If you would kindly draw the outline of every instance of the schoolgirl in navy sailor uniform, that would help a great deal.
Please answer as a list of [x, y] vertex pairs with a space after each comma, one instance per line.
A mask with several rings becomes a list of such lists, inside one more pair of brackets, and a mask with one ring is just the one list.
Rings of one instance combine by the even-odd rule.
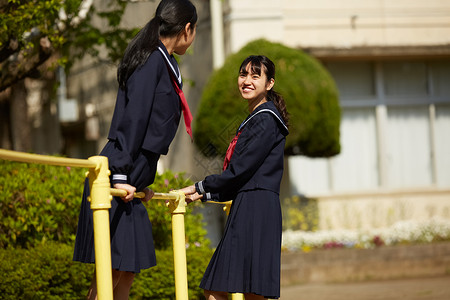
[[248, 103], [250, 114], [242, 123], [228, 149], [224, 165], [224, 173], [208, 176], [203, 180], [181, 190], [187, 195], [188, 203], [200, 199], [204, 201], [214, 200], [222, 201], [233, 200], [223, 236], [207, 268], [200, 285], [205, 291], [205, 297], [209, 300], [226, 300], [229, 293], [244, 293], [246, 299], [280, 298], [280, 265], [282, 222], [279, 194], [282, 175], [285, 140], [288, 133], [288, 115], [283, 98], [273, 90], [275, 71], [275, 65], [266, 56], [249, 56], [242, 64], [239, 71], [238, 86], [242, 96]]
[[[112, 185], [116, 188], [125, 189], [128, 194], [124, 197], [114, 197], [111, 203], [110, 215], [111, 247], [114, 299], [128, 299], [129, 291], [136, 273], [156, 265], [155, 248], [153, 243], [152, 228], [146, 209], [142, 202], [150, 200], [154, 193], [147, 188], [154, 180], [159, 157], [168, 153], [169, 146], [174, 137], [183, 113], [187, 131], [191, 135], [190, 122], [192, 117], [181, 91], [182, 85], [181, 74], [173, 54], [183, 55], [195, 38], [197, 17], [196, 7], [188, 0], [162, 0], [157, 7], [154, 18], [149, 21], [129, 44], [119, 65], [117, 75], [119, 86], [116, 103], [107, 142], [100, 154], [108, 157]], [[92, 214], [87, 199], [90, 187], [86, 181], [80, 213], [73, 259], [84, 263], [94, 263], [94, 252]], [[96, 285], [94, 276], [88, 295], [88, 299], [96, 299]], [[145, 191], [145, 199], [133, 199], [134, 191]]]

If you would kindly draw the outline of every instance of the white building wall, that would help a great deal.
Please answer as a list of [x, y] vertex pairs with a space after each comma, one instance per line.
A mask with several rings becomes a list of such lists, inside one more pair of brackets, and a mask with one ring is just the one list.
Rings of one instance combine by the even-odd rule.
[[291, 47], [330, 47], [345, 48], [357, 46], [433, 45], [444, 45], [450, 43], [450, 1], [444, 0], [423, 1], [417, 0], [400, 0], [396, 1], [374, 0], [319, 0], [315, 1], [297, 0], [285, 0], [281, 1], [265, 0], [248, 0], [244, 1], [236, 0], [228, 0], [225, 5], [225, 23], [229, 30], [228, 51], [233, 52], [237, 51], [244, 45], [251, 40], [263, 37], [273, 41], [281, 42]]
[[[348, 65], [344, 62], [336, 68], [332, 63], [325, 66], [338, 76], [342, 108], [341, 141], [342, 152], [332, 159], [311, 159], [300, 156], [289, 157], [286, 178], [290, 183], [289, 193], [318, 197], [321, 217], [321, 227], [330, 228], [364, 226], [386, 226], [388, 215], [390, 222], [396, 219], [431, 217], [435, 211], [449, 211], [450, 202], [450, 89], [448, 84], [450, 77], [448, 46], [450, 42], [450, 0], [421, 1], [417, 0], [318, 0], [314, 1], [298, 0], [275, 1], [271, 0], [249, 1], [230, 0], [224, 2], [227, 54], [233, 53], [252, 40], [262, 38], [296, 48], [328, 48], [328, 59], [333, 63], [333, 49], [378, 48], [373, 53], [367, 52], [362, 56], [355, 58], [347, 57]], [[398, 47], [405, 50], [429, 47], [443, 47], [447, 47], [446, 57], [432, 57], [422, 51], [421, 55], [404, 57], [400, 50], [389, 57], [382, 50], [386, 47]], [[345, 217], [335, 218], [337, 213], [346, 213], [351, 217], [360, 216], [353, 221]], [[409, 213], [400, 213], [410, 206]]]

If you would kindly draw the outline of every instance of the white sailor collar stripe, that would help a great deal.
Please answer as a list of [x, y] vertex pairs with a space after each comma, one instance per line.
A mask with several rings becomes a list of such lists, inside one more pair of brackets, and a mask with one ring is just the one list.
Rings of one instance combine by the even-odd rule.
[[178, 74], [176, 71], [174, 67], [167, 56], [163, 49], [159, 46], [158, 45], [158, 49], [163, 55], [163, 56], [170, 67], [173, 73], [177, 79], [178, 82], [180, 86], [182, 85], [182, 81], [181, 74], [179, 67], [177, 65]]
[[249, 120], [258, 114], [262, 112], [269, 112], [273, 114], [280, 122], [286, 129], [287, 131], [288, 129], [287, 127], [277, 114], [273, 111], [269, 109], [262, 109], [256, 112], [241, 124], [238, 130], [238, 132], [246, 125]]

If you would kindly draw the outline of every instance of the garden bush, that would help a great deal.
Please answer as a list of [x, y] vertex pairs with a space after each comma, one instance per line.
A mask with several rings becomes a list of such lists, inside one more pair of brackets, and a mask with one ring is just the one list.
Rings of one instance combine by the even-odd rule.
[[12, 162], [0, 160], [0, 248], [11, 247], [19, 247], [26, 248], [47, 240], [52, 240], [67, 243], [74, 243], [83, 185], [86, 169], [51, 166], [38, 164], [31, 164]]
[[[84, 299], [87, 293], [94, 270], [94, 264], [85, 264], [72, 261], [73, 246], [54, 242], [48, 242], [29, 249], [0, 249], [0, 294], [2, 299], [55, 299]], [[171, 249], [156, 251], [158, 266], [144, 271], [137, 275], [130, 294], [130, 299], [175, 299], [174, 275], [173, 270], [173, 253]], [[212, 254], [212, 250], [207, 247], [199, 246], [190, 246], [187, 250], [189, 293], [189, 299], [202, 299], [202, 291], [198, 286], [207, 264]]]
[[2, 263], [0, 265], [0, 294], [2, 299], [83, 299], [87, 293], [92, 276], [94, 265], [77, 263], [72, 261], [73, 247], [62, 243], [48, 242], [29, 249], [0, 249], [0, 259]]
[[340, 111], [337, 88], [331, 76], [327, 71], [317, 60], [300, 50], [290, 48], [277, 43], [273, 43], [262, 39], [251, 42], [236, 53], [228, 57], [222, 67], [213, 73], [204, 89], [194, 124], [194, 140], [197, 146], [205, 156], [211, 156], [224, 155], [229, 143], [241, 121], [248, 115], [247, 103], [243, 101], [237, 87], [238, 68], [244, 59], [250, 55], [266, 55], [276, 64], [276, 81], [274, 90], [282, 94], [285, 99], [288, 111], [291, 115], [290, 124], [290, 133], [287, 138], [286, 147], [286, 154], [299, 154], [311, 157], [329, 157], [340, 153], [339, 131], [340, 119]]
[[[0, 219], [0, 248], [13, 247], [27, 248], [46, 241], [51, 240], [70, 244], [74, 243], [77, 225], [84, 179], [87, 169], [12, 162], [0, 160]], [[146, 204], [150, 220], [152, 221], [155, 246], [159, 249], [171, 248], [171, 216], [165, 202], [160, 200], [153, 200]], [[209, 244], [205, 237], [206, 232], [202, 225], [201, 214], [191, 214], [193, 207], [201, 204], [195, 203], [188, 206], [185, 220], [187, 241], [193, 243]], [[158, 192], [167, 192], [193, 183], [183, 178], [182, 174], [177, 174], [167, 171], [156, 176], [154, 184], [149, 187]]]
[[[173, 252], [170, 250], [159, 250], [156, 252], [158, 265], [153, 268], [145, 270], [137, 275], [130, 292], [130, 300], [147, 299], [164, 300], [175, 299], [175, 290], [173, 260]], [[212, 255], [213, 251], [207, 247], [188, 244], [187, 253], [188, 290], [189, 295], [188, 299], [204, 299], [203, 290], [198, 287], [204, 272]]]
[[[72, 262], [73, 248], [86, 169], [21, 163], [0, 160], [0, 219], [0, 260], [0, 293], [3, 299], [83, 299], [86, 293], [93, 273], [94, 265]], [[153, 228], [158, 266], [145, 271], [137, 276], [131, 299], [174, 299], [173, 258], [171, 226], [171, 215], [163, 200], [152, 200], [146, 205]], [[185, 218], [189, 289], [190, 299], [195, 299], [203, 292], [197, 287], [212, 253], [202, 224], [202, 214], [193, 214], [192, 209], [202, 203], [195, 203], [188, 206]], [[150, 188], [157, 192], [167, 192], [193, 183], [185, 179], [182, 174], [176, 174], [169, 171], [156, 175], [154, 184]]]

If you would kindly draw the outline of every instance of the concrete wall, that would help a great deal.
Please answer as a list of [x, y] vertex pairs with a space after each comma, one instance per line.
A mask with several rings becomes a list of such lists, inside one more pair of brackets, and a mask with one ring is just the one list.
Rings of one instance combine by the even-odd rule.
[[438, 217], [450, 219], [450, 190], [446, 189], [418, 189], [416, 190], [392, 191], [381, 191], [370, 193], [338, 194], [326, 196], [318, 196], [319, 224], [319, 230], [344, 229], [360, 229], [381, 228], [390, 226], [398, 221], [411, 220], [427, 220], [433, 217]]
[[324, 0], [310, 1], [302, 0], [276, 1], [266, 0], [258, 1], [254, 0], [250, 1], [228, 0], [225, 12], [225, 19], [228, 30], [228, 51], [235, 52], [252, 39], [263, 37], [273, 41], [280, 41], [292, 47], [317, 47], [346, 48], [358, 46], [394, 46], [403, 45], [408, 46], [450, 44], [450, 2], [443, 0], [422, 1], [414, 0], [385, 1], [381, 0], [362, 1], [354, 0]]
[[314, 250], [308, 253], [282, 253], [281, 264], [281, 285], [286, 286], [304, 283], [361, 281], [368, 280], [385, 280], [405, 278], [441, 276], [450, 274], [450, 242], [419, 245], [384, 247], [369, 250], [355, 249]]

